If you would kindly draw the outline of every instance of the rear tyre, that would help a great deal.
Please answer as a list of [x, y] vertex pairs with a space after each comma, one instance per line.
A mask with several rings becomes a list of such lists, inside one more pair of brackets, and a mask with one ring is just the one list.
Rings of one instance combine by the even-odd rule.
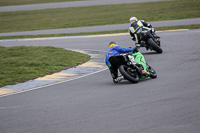
[[149, 38], [147, 41], [147, 42], [153, 49], [154, 50], [158, 53], [162, 53], [162, 49], [154, 42], [152, 38]]
[[138, 72], [130, 72], [129, 68], [130, 69], [131, 68], [125, 65], [121, 65], [119, 68], [120, 73], [124, 76], [124, 78], [133, 83], [138, 83], [139, 81], [139, 77], [137, 73]]

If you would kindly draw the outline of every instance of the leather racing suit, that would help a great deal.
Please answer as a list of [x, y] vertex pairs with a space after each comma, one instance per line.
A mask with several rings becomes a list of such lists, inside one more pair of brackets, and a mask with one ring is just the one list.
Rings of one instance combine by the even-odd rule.
[[130, 52], [134, 50], [134, 48], [125, 48], [118, 46], [113, 46], [115, 47], [111, 47], [107, 49], [106, 56], [105, 60], [106, 64], [108, 67], [111, 73], [112, 78], [115, 79], [118, 77], [118, 69], [113, 66], [112, 67], [109, 61], [109, 58], [112, 56], [116, 56], [121, 54], [122, 53], [126, 53]]
[[[140, 21], [136, 21], [132, 22], [130, 28], [129, 26], [129, 30], [132, 40], [137, 42], [136, 43], [136, 44], [140, 44], [141, 42], [140, 38], [139, 40], [140, 36], [140, 32], [144, 30], [151, 30], [152, 27], [151, 24], [148, 23], [143, 20], [138, 20]], [[139, 30], [136, 32], [134, 31]], [[140, 28], [141, 27], [143, 28]]]

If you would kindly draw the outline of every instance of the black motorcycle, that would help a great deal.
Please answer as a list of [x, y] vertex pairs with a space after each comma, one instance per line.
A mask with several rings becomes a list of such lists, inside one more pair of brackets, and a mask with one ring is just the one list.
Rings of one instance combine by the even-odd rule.
[[137, 34], [139, 38], [140, 42], [141, 45], [139, 46], [144, 47], [148, 50], [151, 49], [149, 50], [153, 50], [157, 52], [158, 53], [162, 53], [163, 50], [161, 49], [160, 38], [160, 37], [155, 34], [155, 31], [153, 27], [151, 30], [143, 30], [142, 31], [143, 27], [139, 27], [135, 32], [135, 34]]

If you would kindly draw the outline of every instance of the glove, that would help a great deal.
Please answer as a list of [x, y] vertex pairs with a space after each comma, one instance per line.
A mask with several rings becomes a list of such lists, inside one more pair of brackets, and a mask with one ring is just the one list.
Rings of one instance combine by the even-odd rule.
[[150, 24], [146, 25], [150, 28], [152, 28], [152, 25]]
[[137, 47], [135, 47], [133, 51], [133, 53], [139, 52]]

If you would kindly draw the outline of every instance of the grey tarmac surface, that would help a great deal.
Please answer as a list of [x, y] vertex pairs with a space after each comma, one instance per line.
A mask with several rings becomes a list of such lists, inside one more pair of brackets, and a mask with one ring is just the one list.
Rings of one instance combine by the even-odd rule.
[[[26, 35], [37, 35], [54, 34], [64, 34], [73, 33], [90, 32], [96, 32], [105, 31], [122, 30], [127, 29], [127, 33], [130, 25], [131, 24], [127, 23], [125, 24], [120, 24], [110, 25], [96, 26], [84, 27], [70, 28], [60, 29], [44, 30], [30, 31], [18, 32], [4, 33], [0, 33], [0, 36], [9, 36]], [[152, 26], [156, 28], [157, 27], [172, 26], [187, 25], [196, 24], [200, 24], [200, 18], [193, 18], [195, 19], [190, 19], [172, 20], [161, 21], [153, 22], [148, 22], [152, 24]]]
[[[200, 55], [199, 51], [200, 47], [199, 43], [200, 39], [200, 30], [189, 30], [185, 31], [165, 32], [158, 33], [162, 40], [163, 54], [157, 54], [154, 52], [146, 51], [143, 47], [141, 50], [145, 57], [147, 62], [155, 69], [158, 75], [157, 79], [149, 79], [141, 81], [137, 84], [132, 84], [126, 81], [116, 84], [112, 83], [111, 77], [108, 70], [79, 79], [27, 92], [0, 98], [0, 130], [4, 133], [42, 133], [46, 132], [51, 133], [61, 133], [65, 132], [70, 133], [134, 133], [198, 133], [200, 130], [200, 108], [199, 103], [200, 97], [200, 73], [199, 69], [200, 65]], [[121, 46], [126, 47], [133, 45], [133, 43], [128, 35], [122, 35], [120, 36], [94, 37], [92, 38], [73, 38], [50, 40], [19, 41], [9, 42], [0, 42], [0, 46], [17, 46], [21, 45], [32, 46], [52, 46], [75, 49], [81, 49], [106, 50], [107, 46], [110, 41], [117, 41]]]
[[57, 8], [61, 8], [74, 7], [87, 6], [102, 5], [115, 4], [130, 3], [143, 2], [160, 1], [167, 1], [165, 0], [84, 0], [86, 1], [82, 1], [66, 2], [53, 3], [41, 4], [37, 4], [25, 5], [9, 6], [4, 6], [0, 7], [0, 12], [18, 11], [29, 10], [38, 10], [42, 9]]

